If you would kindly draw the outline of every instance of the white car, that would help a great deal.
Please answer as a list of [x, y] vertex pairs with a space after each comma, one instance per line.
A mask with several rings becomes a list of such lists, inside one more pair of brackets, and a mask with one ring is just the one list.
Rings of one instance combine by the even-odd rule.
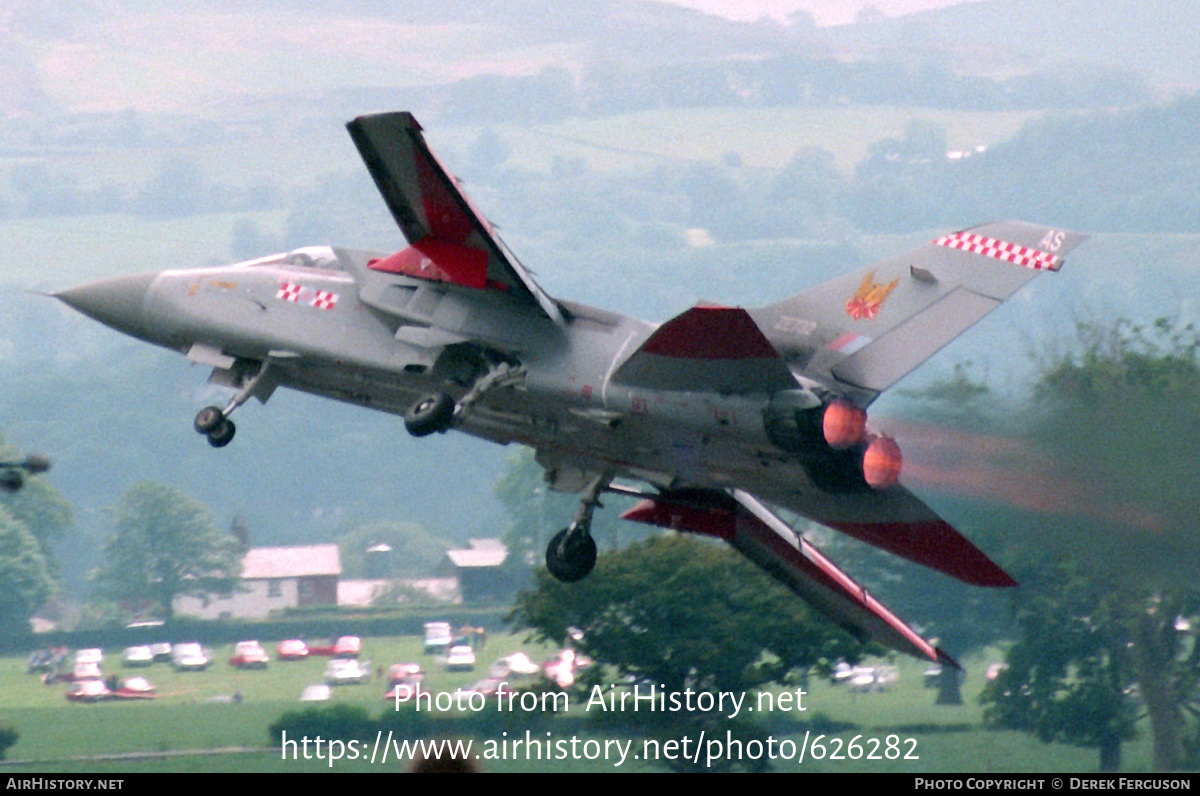
[[446, 669], [449, 671], [472, 671], [476, 663], [476, 658], [474, 653], [470, 646], [464, 645], [458, 645], [450, 648], [446, 660]]
[[359, 684], [367, 682], [370, 678], [369, 662], [363, 662], [356, 659], [344, 658], [336, 658], [329, 661], [324, 674], [325, 682], [330, 685]]
[[430, 622], [424, 624], [424, 650], [426, 654], [433, 654], [443, 652], [451, 645], [453, 637], [451, 626], [448, 622]]
[[303, 702], [324, 701], [330, 700], [332, 696], [332, 691], [329, 685], [325, 684], [313, 684], [305, 687], [300, 695], [299, 700]]
[[102, 661], [103, 657], [102, 650], [98, 648], [76, 650], [75, 659], [75, 664], [95, 664], [99, 665]]
[[142, 645], [129, 647], [124, 650], [121, 657], [122, 665], [128, 667], [141, 667], [150, 666], [154, 661], [154, 654], [149, 646]]
[[496, 660], [489, 669], [489, 676], [495, 678], [525, 679], [532, 678], [542, 669], [523, 652], [517, 652]]
[[201, 645], [194, 643], [175, 644], [172, 650], [172, 660], [174, 668], [179, 671], [204, 671], [211, 663], [211, 658]]

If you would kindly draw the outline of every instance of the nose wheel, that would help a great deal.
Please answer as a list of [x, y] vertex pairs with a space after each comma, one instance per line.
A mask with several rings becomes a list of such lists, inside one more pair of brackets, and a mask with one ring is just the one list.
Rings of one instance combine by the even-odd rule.
[[232, 440], [237, 429], [234, 424], [218, 406], [209, 406], [200, 410], [197, 414], [194, 421], [194, 427], [197, 432], [206, 436], [211, 446], [218, 448], [228, 445]]
[[[237, 428], [228, 417], [251, 397], [256, 397], [264, 403], [275, 389], [276, 380], [268, 374], [270, 361], [239, 360], [236, 367], [227, 370], [215, 369], [210, 380], [224, 385], [238, 387], [237, 391], [224, 408], [211, 405], [200, 410], [194, 418], [194, 427], [197, 432], [207, 437], [209, 444], [215, 448], [226, 447], [233, 439]], [[222, 378], [217, 380], [219, 374]]]

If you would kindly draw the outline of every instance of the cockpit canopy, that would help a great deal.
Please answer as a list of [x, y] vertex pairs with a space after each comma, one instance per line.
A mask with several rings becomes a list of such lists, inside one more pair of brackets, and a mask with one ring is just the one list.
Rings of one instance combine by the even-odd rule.
[[274, 266], [311, 268], [321, 270], [344, 270], [338, 256], [330, 246], [305, 246], [287, 252], [270, 255], [241, 263], [242, 267]]

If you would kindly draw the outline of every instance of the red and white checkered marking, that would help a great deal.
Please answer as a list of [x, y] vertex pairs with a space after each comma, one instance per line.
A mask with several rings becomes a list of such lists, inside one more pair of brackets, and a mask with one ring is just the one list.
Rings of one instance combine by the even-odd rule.
[[280, 288], [277, 294], [277, 298], [283, 300], [295, 303], [299, 301], [300, 296], [303, 289], [300, 285], [288, 282], [285, 282], [280, 285]]
[[295, 283], [287, 282], [282, 282], [277, 293], [277, 299], [295, 303], [300, 303], [317, 308], [328, 310], [336, 306], [338, 299], [338, 294], [326, 291], [311, 289]]
[[936, 239], [935, 244], [992, 257], [1036, 270], [1058, 271], [1063, 261], [1059, 257], [1037, 250], [968, 232], [959, 232]]

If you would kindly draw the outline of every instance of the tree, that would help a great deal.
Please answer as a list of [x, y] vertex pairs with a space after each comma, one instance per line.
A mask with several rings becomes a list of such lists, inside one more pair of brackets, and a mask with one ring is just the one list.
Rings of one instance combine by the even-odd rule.
[[1009, 670], [984, 694], [992, 724], [1035, 732], [1040, 737], [1100, 748], [1102, 766], [1116, 765], [1120, 740], [1130, 737], [1136, 703], [1148, 718], [1157, 770], [1172, 770], [1197, 759], [1199, 737], [1185, 716], [1197, 716], [1200, 676], [1200, 646], [1192, 632], [1200, 618], [1200, 592], [1194, 580], [1200, 562], [1193, 535], [1200, 499], [1194, 487], [1193, 461], [1200, 446], [1200, 339], [1193, 328], [1164, 320], [1143, 327], [1122, 321], [1109, 328], [1083, 325], [1079, 349], [1047, 360], [1038, 385], [1038, 411], [1032, 435], [1060, 473], [1058, 519], [1041, 518], [1038, 549], [1017, 577], [1028, 585], [1020, 618], [1021, 636], [1008, 655]]
[[435, 536], [418, 524], [393, 521], [375, 521], [358, 525], [337, 538], [345, 578], [381, 577], [368, 572], [366, 549], [379, 543], [387, 544], [391, 549], [390, 559], [391, 569], [385, 577], [429, 577], [445, 556], [448, 546], [444, 540]]
[[[534, 589], [519, 594], [511, 620], [519, 627], [533, 629], [539, 639], [572, 644], [572, 628], [582, 631], [582, 638], [573, 643], [580, 652], [609, 667], [614, 682], [626, 678], [654, 684], [662, 692], [682, 694], [685, 690], [744, 693], [771, 684], [795, 684], [814, 668], [828, 672], [838, 660], [857, 661], [864, 647], [823, 619], [815, 618], [805, 604], [731, 549], [689, 537], [673, 535], [651, 538], [599, 557], [594, 571], [580, 583], [565, 584], [553, 579], [545, 569], [538, 570]], [[714, 722], [720, 717], [698, 713], [673, 716], [672, 721]]]
[[[27, 477], [19, 491], [0, 490], [0, 506], [8, 510], [34, 536], [52, 574], [58, 569], [50, 546], [60, 539], [72, 524], [72, 513], [70, 505], [56, 489], [40, 476]], [[5, 444], [0, 434], [0, 460], [13, 461], [22, 460], [26, 457], [15, 448]]]
[[0, 760], [4, 759], [8, 748], [16, 744], [20, 736], [16, 728], [1, 722], [0, 723]]
[[237, 541], [231, 536], [220, 532], [203, 505], [171, 487], [161, 484], [145, 482], [135, 486], [125, 494], [115, 511], [114, 535], [103, 548], [107, 564], [95, 575], [108, 595], [123, 601], [153, 603], [164, 619], [172, 619], [174, 598], [189, 595], [203, 598], [213, 594], [230, 594], [238, 577]]
[[1121, 743], [1134, 737], [1139, 714], [1129, 657], [1126, 607], [1119, 593], [1106, 590], [1100, 581], [1080, 574], [1075, 566], [1066, 564], [1048, 569], [1042, 583], [1026, 584], [1035, 594], [1018, 609], [1019, 639], [1007, 653], [1007, 667], [984, 688], [985, 722], [992, 726], [1024, 730], [1047, 742], [1061, 742], [1099, 749], [1101, 771], [1119, 770]]
[[29, 631], [28, 618], [52, 593], [54, 585], [45, 559], [36, 540], [23, 523], [4, 507], [0, 505], [0, 634], [23, 634]]

